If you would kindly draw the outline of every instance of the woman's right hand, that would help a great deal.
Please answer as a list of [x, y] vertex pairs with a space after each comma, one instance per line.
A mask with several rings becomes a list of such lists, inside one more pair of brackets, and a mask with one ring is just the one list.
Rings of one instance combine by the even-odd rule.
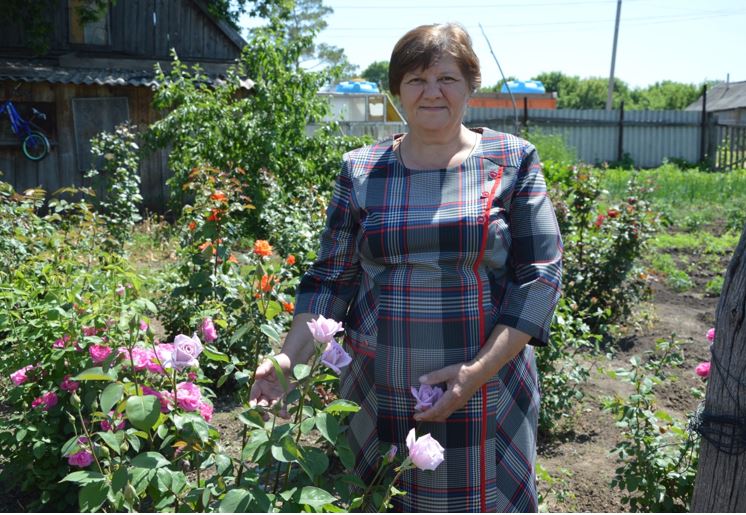
[[[274, 365], [271, 360], [265, 359], [257, 368], [255, 374], [254, 383], [251, 390], [249, 401], [251, 406], [261, 406], [267, 408], [273, 407], [287, 392], [282, 382], [277, 375]], [[292, 364], [290, 358], [284, 353], [280, 353], [274, 356], [285, 376], [285, 380], [290, 390], [294, 387], [290, 384]], [[287, 417], [287, 412], [284, 406], [279, 413], [280, 416]]]

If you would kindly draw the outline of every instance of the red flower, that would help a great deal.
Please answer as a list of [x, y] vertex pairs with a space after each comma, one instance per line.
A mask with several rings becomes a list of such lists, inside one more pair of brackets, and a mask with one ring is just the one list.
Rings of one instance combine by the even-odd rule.
[[227, 197], [226, 196], [225, 194], [219, 191], [217, 192], [216, 192], [210, 196], [210, 199], [221, 202], [225, 201]]
[[294, 312], [294, 303], [290, 302], [283, 302], [282, 305], [285, 312], [292, 313]]
[[204, 251], [207, 248], [211, 246], [212, 246], [212, 242], [208, 240], [209, 241], [206, 241], [198, 247], [200, 251]]
[[271, 292], [272, 288], [272, 281], [273, 277], [266, 274], [264, 274], [261, 279], [260, 285], [260, 289], [264, 292]]
[[238, 261], [235, 256], [231, 254], [228, 259], [227, 261], [231, 263], [238, 264]]
[[216, 222], [220, 220], [221, 218], [222, 213], [221, 209], [213, 208], [210, 215], [207, 219], [208, 221], [212, 221]]
[[287, 256], [286, 261], [285, 261], [288, 266], [292, 266], [296, 263], [296, 259], [293, 254]]
[[599, 214], [594, 224], [594, 226], [599, 230], [603, 223], [606, 218], [606, 216], [602, 214]]
[[267, 240], [256, 240], [254, 244], [253, 250], [256, 255], [264, 257], [272, 255], [272, 247]]
[[195, 231], [197, 226], [195, 221], [191, 221], [188, 225], [189, 230], [193, 232], [194, 231]]
[[617, 210], [612, 208], [607, 211], [607, 214], [609, 218], [615, 218], [621, 213]]

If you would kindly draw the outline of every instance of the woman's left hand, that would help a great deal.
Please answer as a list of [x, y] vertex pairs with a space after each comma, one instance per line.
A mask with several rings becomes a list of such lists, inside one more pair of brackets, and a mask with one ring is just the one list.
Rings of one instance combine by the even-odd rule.
[[466, 405], [469, 400], [484, 383], [481, 377], [474, 369], [474, 364], [460, 363], [433, 371], [420, 377], [420, 383], [433, 385], [446, 382], [447, 388], [442, 397], [429, 409], [423, 412], [419, 412], [414, 415], [415, 422], [444, 422], [452, 413]]

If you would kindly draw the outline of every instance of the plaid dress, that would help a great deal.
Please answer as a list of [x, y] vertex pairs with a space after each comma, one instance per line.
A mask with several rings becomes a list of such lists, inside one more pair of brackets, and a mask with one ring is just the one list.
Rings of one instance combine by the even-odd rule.
[[461, 165], [449, 169], [411, 170], [404, 167], [393, 150], [393, 138], [347, 153], [328, 210], [319, 257], [299, 283], [295, 313], [314, 313], [344, 321], [346, 347], [354, 359], [341, 378], [341, 395], [363, 407], [350, 421], [350, 444], [357, 457], [356, 473], [369, 482], [380, 462], [379, 444], [395, 443], [406, 457], [406, 435], [412, 427], [415, 401], [410, 392], [422, 374], [474, 358], [497, 323], [513, 327], [532, 336], [530, 344], [444, 423], [420, 423], [418, 434], [430, 433], [445, 449], [445, 461], [434, 471], [413, 470], [403, 474], [398, 487], [408, 493], [394, 499], [396, 511], [432, 512], [536, 511], [535, 448], [539, 399], [533, 345], [546, 345], [550, 323], [560, 292], [562, 243], [552, 206], [548, 196], [535, 147], [520, 138], [486, 129], [475, 129], [482, 134], [481, 142]]

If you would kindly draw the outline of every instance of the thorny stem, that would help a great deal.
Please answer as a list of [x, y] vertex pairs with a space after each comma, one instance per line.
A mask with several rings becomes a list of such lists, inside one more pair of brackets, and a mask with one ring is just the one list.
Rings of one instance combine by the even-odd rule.
[[247, 432], [248, 428], [245, 424], [242, 431], [242, 441], [240, 450], [241, 456], [235, 479], [235, 484], [240, 487], [240, 479], [242, 475], [243, 471], [244, 463], [243, 456], [243, 450], [246, 444]]
[[399, 468], [397, 473], [389, 485], [386, 495], [381, 505], [378, 510], [378, 514], [379, 513], [383, 512], [388, 504], [392, 496], [391, 494], [391, 490], [403, 472], [409, 468], [405, 468], [403, 463]]

